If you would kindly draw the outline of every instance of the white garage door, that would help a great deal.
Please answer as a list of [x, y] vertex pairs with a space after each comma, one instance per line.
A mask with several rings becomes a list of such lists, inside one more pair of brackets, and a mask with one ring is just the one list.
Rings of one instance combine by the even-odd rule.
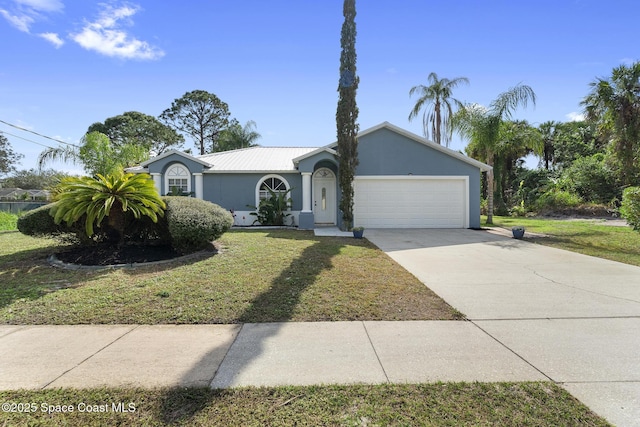
[[394, 176], [368, 177], [356, 177], [354, 181], [354, 225], [373, 228], [468, 228], [468, 177], [427, 177], [423, 176], [399, 177]]

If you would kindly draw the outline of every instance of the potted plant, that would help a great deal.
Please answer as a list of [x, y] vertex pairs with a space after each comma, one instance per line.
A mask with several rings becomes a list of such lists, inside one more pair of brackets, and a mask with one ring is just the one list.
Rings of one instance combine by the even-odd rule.
[[353, 227], [352, 230], [354, 238], [358, 238], [359, 239], [363, 237], [364, 227]]
[[517, 239], [522, 239], [524, 235], [525, 231], [525, 228], [522, 226], [516, 226], [512, 227], [512, 233], [514, 238]]

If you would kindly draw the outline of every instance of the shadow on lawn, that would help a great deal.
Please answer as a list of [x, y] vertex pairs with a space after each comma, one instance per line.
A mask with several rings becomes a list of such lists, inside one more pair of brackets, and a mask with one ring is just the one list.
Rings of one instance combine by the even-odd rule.
[[[62, 252], [73, 246], [71, 245], [61, 244], [57, 245], [19, 251], [0, 256], [0, 309], [10, 305], [15, 301], [23, 299], [32, 301], [61, 290], [75, 288], [84, 284], [88, 284], [113, 270], [108, 267], [87, 268], [78, 270], [55, 267], [50, 264], [48, 259], [52, 254]], [[167, 261], [164, 263], [123, 269], [128, 276], [135, 276], [151, 273], [160, 273], [166, 270], [170, 270], [182, 265], [187, 265], [198, 262], [215, 255], [214, 251], [205, 251], [197, 253]], [[89, 246], [86, 250], [92, 250]]]
[[[251, 304], [239, 317], [240, 323], [253, 322], [285, 322], [291, 319], [302, 294], [308, 286], [312, 285], [321, 272], [332, 267], [331, 259], [338, 254], [343, 246], [336, 242], [335, 238], [323, 238], [313, 237], [314, 244], [304, 249], [278, 277], [273, 280], [270, 287], [254, 299]], [[269, 233], [266, 238], [310, 240], [308, 233], [301, 234], [294, 232], [294, 234]], [[264, 262], [270, 262], [267, 257]]]
[[[291, 320], [302, 295], [308, 286], [312, 285], [321, 272], [332, 267], [332, 260], [348, 242], [345, 238], [317, 237], [310, 232], [294, 230], [273, 232], [266, 235], [266, 238], [281, 239], [310, 240], [314, 243], [304, 249], [278, 277], [273, 280], [270, 287], [254, 299], [246, 310], [239, 317], [240, 322], [286, 322]], [[224, 389], [216, 389], [210, 393], [204, 394], [193, 388], [196, 399], [192, 402], [185, 402], [181, 409], [177, 409], [174, 400], [180, 399], [185, 389], [170, 389], [164, 397], [162, 421], [169, 424], [186, 422], [209, 405], [211, 401], [224, 394]], [[260, 341], [251, 343], [251, 354], [244, 353], [242, 364], [233, 363], [234, 372], [239, 373], [256, 357], [262, 353], [264, 342], [278, 333], [280, 327], [275, 327], [260, 335]], [[216, 372], [210, 373], [209, 383], [211, 383], [229, 356], [229, 352]], [[185, 378], [197, 376], [197, 362], [192, 371], [185, 374]], [[204, 357], [209, 359], [216, 353], [215, 349]], [[270, 262], [267, 254], [264, 262]], [[242, 419], [234, 422], [242, 423]]]

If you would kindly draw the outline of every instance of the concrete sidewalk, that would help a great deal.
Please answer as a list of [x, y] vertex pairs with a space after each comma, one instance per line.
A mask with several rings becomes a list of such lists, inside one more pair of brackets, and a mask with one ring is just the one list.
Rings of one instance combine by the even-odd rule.
[[150, 326], [125, 325], [107, 326], [0, 326], [0, 389], [42, 389], [64, 387], [136, 386], [147, 387], [182, 386], [211, 386], [218, 388], [252, 385], [258, 386], [365, 383], [391, 383], [447, 381], [536, 381], [548, 378], [472, 323], [461, 321], [280, 323], [233, 325], [172, 325]]

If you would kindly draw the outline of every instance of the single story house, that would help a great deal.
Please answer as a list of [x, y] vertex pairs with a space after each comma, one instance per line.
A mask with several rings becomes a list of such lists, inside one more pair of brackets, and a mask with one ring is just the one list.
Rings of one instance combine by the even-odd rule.
[[[358, 133], [358, 153], [359, 161], [354, 180], [354, 226], [373, 228], [480, 228], [480, 184], [481, 172], [491, 170], [490, 166], [388, 123], [384, 123]], [[172, 150], [155, 157], [127, 171], [151, 174], [160, 194], [167, 195], [174, 188], [219, 205], [233, 212], [236, 226], [251, 226], [257, 217], [249, 215], [264, 197], [268, 196], [268, 190], [283, 191], [291, 190], [292, 206], [290, 220], [292, 225], [311, 230], [317, 226], [340, 225], [339, 198], [337, 142], [323, 147], [255, 147], [195, 156]]]
[[50, 196], [50, 192], [47, 190], [42, 190], [32, 189], [24, 190], [20, 188], [0, 188], [0, 200], [10, 201], [25, 200], [29, 200], [34, 201], [38, 200], [43, 201], [48, 200]]

